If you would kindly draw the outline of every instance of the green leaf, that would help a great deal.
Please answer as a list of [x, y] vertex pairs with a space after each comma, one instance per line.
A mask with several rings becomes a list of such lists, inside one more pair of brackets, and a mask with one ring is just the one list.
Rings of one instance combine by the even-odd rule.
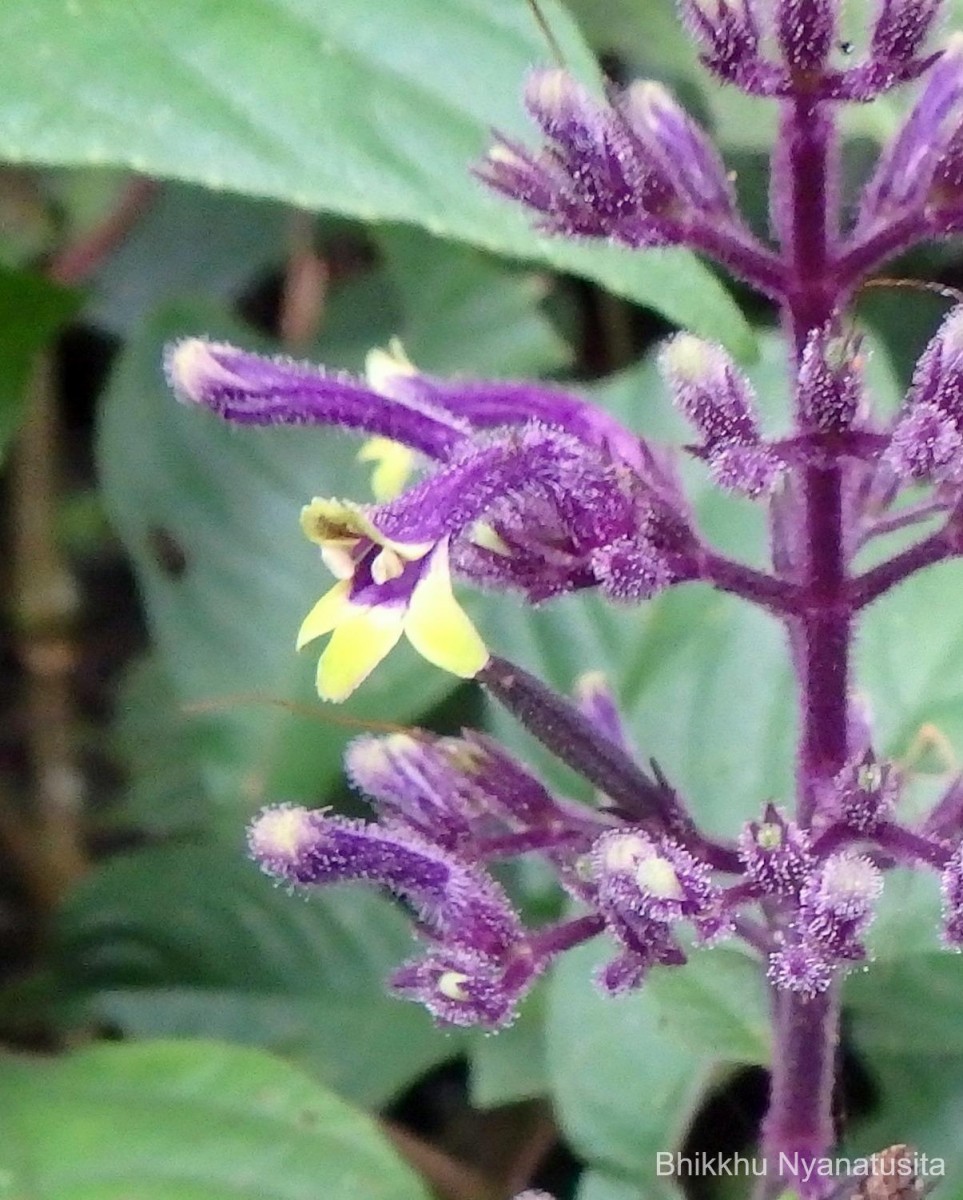
[[0, 267], [0, 460], [21, 421], [26, 390], [36, 355], [77, 311], [80, 299], [77, 293], [53, 284], [38, 275]]
[[704, 1091], [717, 1072], [712, 1056], [689, 1051], [661, 1029], [659, 1006], [648, 988], [616, 1000], [603, 996], [593, 984], [592, 970], [612, 949], [591, 944], [568, 953], [557, 966], [549, 985], [547, 1033], [547, 1056], [554, 1106], [561, 1126], [576, 1151], [591, 1164], [617, 1176], [646, 1181], [646, 1196], [673, 1197], [679, 1195], [671, 1179], [656, 1176], [656, 1152], [677, 1149]]
[[268, 267], [280, 263], [284, 258], [286, 214], [281, 206], [178, 184], [165, 186], [142, 218], [99, 269], [91, 282], [91, 294], [85, 309], [86, 318], [117, 334], [130, 335], [161, 304], [199, 293], [209, 298], [233, 296]]
[[545, 1095], [548, 1090], [544, 1040], [545, 988], [538, 985], [526, 999], [514, 1023], [494, 1036], [481, 1032], [472, 1035], [470, 1046], [470, 1086], [472, 1103], [479, 1108], [491, 1108]]
[[583, 1174], [579, 1182], [576, 1200], [644, 1200], [649, 1194], [649, 1190], [638, 1183], [632, 1183], [604, 1173], [590, 1169]]
[[[232, 429], [206, 412], [175, 402], [159, 369], [163, 344], [177, 335], [204, 332], [250, 344], [250, 336], [211, 309], [171, 309], [145, 325], [121, 355], [105, 397], [99, 433], [99, 463], [107, 509], [133, 561], [166, 677], [179, 705], [217, 703], [215, 711], [195, 714], [203, 756], [200, 765], [207, 794], [223, 803], [253, 805], [268, 796], [314, 799], [340, 777], [341, 751], [351, 731], [336, 723], [343, 714], [409, 723], [455, 687], [454, 678], [425, 666], [407, 647], [400, 647], [354, 698], [328, 718], [313, 693], [314, 655], [296, 656], [292, 642], [302, 618], [330, 581], [298, 526], [298, 509], [315, 493], [366, 496], [370, 485], [354, 458], [357, 445], [326, 430], [305, 428]], [[318, 707], [318, 721], [263, 702], [250, 703], [252, 691], [258, 701], [292, 700]]]
[[0, 1142], [0, 1193], [43, 1200], [317, 1200], [320, 1186], [327, 1200], [426, 1200], [426, 1192], [378, 1132], [372, 1121], [285, 1064], [259, 1051], [202, 1042], [98, 1046], [62, 1059], [0, 1059], [0, 1106], [5, 1134]]
[[745, 952], [734, 948], [695, 949], [684, 969], [655, 970], [645, 986], [655, 1004], [659, 1029], [689, 1050], [722, 1060], [746, 1064], [767, 1065], [770, 1057], [770, 1012], [762, 965]]
[[67, 1017], [78, 1002], [92, 1015], [135, 1036], [208, 1036], [266, 1047], [297, 1061], [340, 1093], [365, 1104], [383, 1104], [425, 1069], [458, 1053], [458, 1040], [435, 1029], [421, 1007], [388, 996], [385, 977], [412, 952], [410, 924], [395, 907], [365, 888], [334, 888], [305, 901], [277, 888], [246, 859], [240, 847], [217, 844], [168, 846], [114, 858], [75, 891], [58, 921], [54, 957], [61, 993], [69, 1003]]
[[[111, 165], [359, 218], [413, 223], [435, 234], [587, 276], [749, 355], [752, 337], [740, 313], [715, 276], [685, 251], [632, 254], [623, 249], [535, 237], [525, 213], [487, 193], [468, 173], [485, 148], [489, 126], [530, 137], [519, 97], [524, 73], [549, 53], [530, 14], [519, 0], [418, 0], [373, 10], [367, 0], [235, 0], [227, 10], [216, 0], [172, 0], [145, 13], [99, 0], [39, 0], [27, 6], [6, 6], [0, 16], [0, 37], [7, 52], [0, 102], [0, 154], [13, 161], [66, 165]], [[595, 78], [594, 64], [572, 23], [558, 4], [545, 0], [545, 9], [570, 64], [582, 77]]]
[[572, 354], [537, 304], [546, 292], [547, 282], [530, 271], [509, 273], [501, 263], [475, 250], [441, 242], [413, 228], [395, 227], [379, 232], [378, 241], [385, 256], [387, 270], [398, 290], [405, 323], [398, 331], [413, 362], [435, 372], [455, 374], [539, 375], [568, 366]]
[[846, 983], [846, 1003], [850, 1033], [856, 1045], [872, 1058], [877, 1054], [963, 1057], [963, 958], [946, 950], [939, 938], [940, 911], [938, 879], [933, 875], [901, 870], [886, 874], [884, 890], [868, 939], [873, 961], [866, 970], [853, 974]]

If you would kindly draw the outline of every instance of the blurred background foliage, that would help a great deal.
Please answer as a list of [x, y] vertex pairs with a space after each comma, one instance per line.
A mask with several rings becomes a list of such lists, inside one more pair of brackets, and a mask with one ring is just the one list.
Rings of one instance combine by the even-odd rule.
[[[673, 1180], [652, 1178], [656, 1149], [747, 1149], [764, 1103], [768, 1016], [758, 967], [731, 949], [712, 950], [618, 1004], [593, 993], [590, 947], [569, 956], [503, 1035], [440, 1034], [419, 1009], [386, 998], [382, 978], [410, 949], [406, 920], [384, 899], [351, 889], [302, 901], [275, 889], [243, 857], [244, 820], [266, 799], [359, 807], [342, 782], [340, 753], [361, 722], [489, 727], [574, 794], [580, 786], [477, 695], [399, 650], [344, 708], [323, 711], [312, 695], [313, 662], [294, 656], [292, 635], [323, 581], [314, 552], [298, 532], [297, 509], [317, 491], [364, 497], [370, 486], [351, 440], [312, 429], [233, 430], [173, 402], [159, 368], [166, 340], [198, 332], [358, 371], [366, 350], [396, 335], [426, 371], [568, 380], [647, 436], [684, 440], [655, 374], [651, 349], [676, 324], [725, 343], [749, 368], [772, 428], [786, 421], [787, 382], [779, 338], [766, 307], [682, 251], [633, 253], [534, 237], [523, 215], [484, 192], [469, 175], [490, 127], [526, 135], [519, 93], [525, 70], [552, 57], [524, 0], [127, 0], [16, 0], [0, 7], [0, 431], [5, 582], [0, 797], [0, 1197], [52, 1200], [314, 1200], [497, 1200], [533, 1181], [579, 1200], [679, 1197]], [[793, 696], [779, 629], [728, 599], [691, 587], [629, 612], [581, 596], [532, 612], [511, 599], [468, 598], [489, 644], [565, 690], [589, 668], [608, 672], [641, 753], [655, 756], [711, 829], [724, 834], [792, 786]], [[849, 986], [839, 1124], [845, 1145], [868, 1151], [901, 1139], [949, 1160], [947, 1195], [963, 1195], [963, 961], [938, 952], [933, 890], [897, 877], [876, 930], [876, 966]], [[951, 776], [963, 737], [963, 571], [950, 564], [914, 581], [873, 610], [859, 648], [860, 679], [883, 749], [910, 764], [915, 796], [933, 795]], [[766, 160], [773, 114], [707, 82], [667, 0], [542, 0], [567, 63], [588, 82], [652, 75], [671, 84], [718, 136], [756, 227], [765, 230]], [[877, 404], [891, 410], [944, 302], [931, 295], [874, 291], [862, 305]], [[703, 526], [721, 546], [759, 562], [764, 552], [764, 522], [747, 504], [710, 494], [697, 466], [688, 471]], [[907, 104], [901, 95], [856, 113], [847, 130], [846, 171], [857, 180]], [[956, 243], [901, 262], [893, 273], [961, 284], [963, 263]], [[507, 880], [531, 920], [554, 916], [561, 900], [536, 868]], [[852, 0], [853, 40], [866, 4]], [[690, 1196], [723, 1195], [695, 1179]]]

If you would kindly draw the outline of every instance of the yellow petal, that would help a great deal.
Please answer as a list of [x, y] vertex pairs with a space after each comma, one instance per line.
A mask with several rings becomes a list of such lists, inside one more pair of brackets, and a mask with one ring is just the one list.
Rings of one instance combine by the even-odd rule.
[[412, 595], [404, 625], [405, 634], [418, 653], [434, 665], [464, 678], [473, 677], [488, 662], [489, 654], [476, 629], [452, 594], [446, 544], [441, 544], [435, 552], [424, 578], [417, 584]]
[[371, 479], [372, 490], [376, 500], [382, 502], [392, 499], [400, 494], [415, 468], [416, 454], [407, 447], [388, 438], [379, 436], [369, 439], [362, 447], [357, 456], [359, 461], [375, 463]]
[[400, 375], [410, 376], [416, 374], [416, 369], [409, 359], [399, 339], [391, 338], [388, 350], [376, 347], [371, 349], [366, 356], [365, 366], [366, 379], [373, 390], [387, 396], [391, 395], [391, 380]]
[[400, 640], [404, 625], [404, 607], [383, 605], [369, 608], [357, 608], [339, 623], [319, 662], [317, 676], [317, 691], [322, 699], [337, 702], [346, 699]]
[[325, 550], [333, 550], [336, 556], [350, 552], [362, 538], [367, 538], [378, 545], [389, 548], [406, 560], [413, 561], [421, 558], [433, 548], [434, 542], [414, 543], [397, 541], [388, 537], [379, 530], [363, 507], [350, 501], [316, 497], [301, 510], [301, 527], [306, 536]]
[[341, 620], [347, 607], [350, 582], [345, 580], [334, 585], [312, 608], [302, 623], [297, 636], [296, 646], [298, 650], [316, 638], [332, 631]]

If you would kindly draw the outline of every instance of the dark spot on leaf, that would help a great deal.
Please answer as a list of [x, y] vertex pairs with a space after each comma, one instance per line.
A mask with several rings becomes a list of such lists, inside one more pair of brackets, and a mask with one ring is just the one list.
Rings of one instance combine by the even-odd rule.
[[148, 529], [146, 540], [149, 552], [153, 560], [161, 572], [168, 577], [174, 579], [181, 578], [187, 569], [188, 561], [184, 548], [170, 532], [161, 526], [153, 526]]

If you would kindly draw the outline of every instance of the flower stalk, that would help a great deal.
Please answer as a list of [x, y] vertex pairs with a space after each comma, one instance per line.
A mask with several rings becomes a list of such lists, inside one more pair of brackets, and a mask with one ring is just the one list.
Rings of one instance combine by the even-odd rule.
[[[301, 522], [336, 581], [304, 619], [298, 647], [327, 637], [317, 674], [320, 695], [339, 700], [358, 687], [403, 635], [431, 664], [477, 681], [542, 744], [596, 790], [591, 805], [555, 795], [501, 746], [472, 730], [450, 739], [424, 732], [358, 740], [347, 752], [348, 775], [375, 810], [372, 822], [285, 806], [266, 809], [249, 829], [251, 856], [274, 877], [304, 888], [363, 878], [407, 906], [425, 950], [391, 977], [395, 993], [424, 1004], [440, 1024], [503, 1027], [560, 953], [603, 936], [612, 952], [595, 977], [602, 991], [620, 996], [723, 938], [740, 938], [759, 960], [770, 990], [774, 1041], [769, 1110], [761, 1128], [762, 1200], [792, 1187], [804, 1200], [823, 1200], [836, 1185], [811, 1163], [831, 1155], [842, 979], [869, 956], [865, 938], [888, 869], [896, 864], [939, 874], [946, 944], [963, 945], [963, 790], [958, 779], [922, 822], [900, 817], [901, 772], [874, 752], [871, 723], [854, 695], [852, 647], [864, 609], [915, 573], [963, 552], [963, 310], [952, 311], [925, 351], [897, 416], [876, 413], [862, 375], [866, 357], [847, 308], [870, 272], [895, 252], [963, 229], [963, 38], [927, 50], [939, 0], [876, 0], [873, 27], [861, 54], [837, 63], [838, 0], [681, 0], [704, 65], [725, 83], [780, 105], [781, 121], [771, 164], [770, 246], [740, 216], [730, 177], [710, 138], [661, 85], [641, 82], [597, 99], [559, 68], [531, 73], [523, 99], [543, 141], [535, 149], [498, 135], [476, 173], [486, 185], [530, 210], [543, 233], [620, 243], [628, 252], [679, 244], [714, 259], [777, 303], [795, 404], [782, 437], [763, 432], [751, 384], [724, 350], [682, 332], [664, 346], [659, 362], [671, 400], [695, 431], [684, 451], [701, 461], [715, 486], [770, 511], [771, 565], [765, 570], [722, 556], [701, 533], [671, 455], [568, 390], [505, 380], [444, 380], [419, 371], [398, 346], [372, 353], [364, 381], [191, 338], [170, 349], [166, 368], [177, 396], [239, 424], [318, 423], [369, 435], [360, 457], [374, 463], [374, 504], [315, 497]], [[613, 603], [640, 605], [659, 593], [697, 581], [760, 607], [782, 624], [797, 680], [799, 732], [792, 811], [756, 796], [762, 814], [722, 840], [707, 835], [656, 763], [640, 766], [613, 694], [596, 674], [576, 684], [572, 700], [490, 650], [455, 598], [454, 583], [514, 592], [532, 604], [591, 589]], [[917, 79], [919, 96], [864, 187], [852, 221], [840, 201], [838, 109]], [[572, 902], [571, 917], [531, 929], [487, 866], [524, 855], [540, 855]], [[864, 571], [854, 561], [867, 541], [938, 517], [942, 527]]]

